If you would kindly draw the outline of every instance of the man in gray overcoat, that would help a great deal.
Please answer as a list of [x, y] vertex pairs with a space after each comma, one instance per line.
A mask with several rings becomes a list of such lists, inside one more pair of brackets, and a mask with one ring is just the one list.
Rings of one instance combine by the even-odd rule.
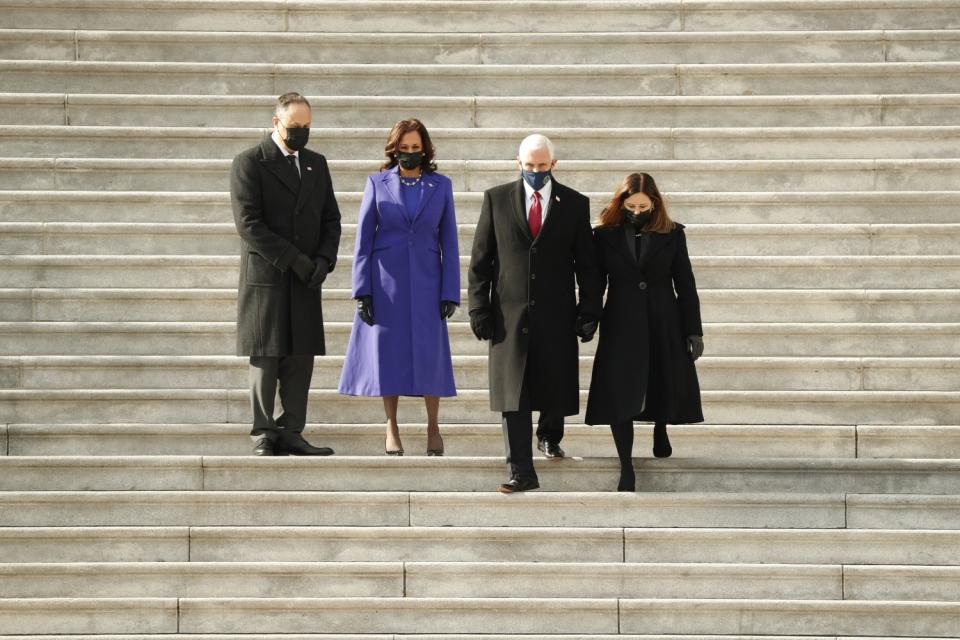
[[551, 178], [556, 162], [552, 143], [542, 135], [531, 135], [521, 143], [518, 159], [522, 175], [518, 180], [485, 191], [471, 256], [468, 291], [471, 328], [478, 339], [489, 340], [490, 409], [501, 412], [510, 479], [498, 488], [503, 494], [539, 488], [532, 458], [532, 411], [540, 411], [538, 434], [539, 448], [548, 459], [565, 456], [559, 444], [563, 434], [563, 417], [579, 413], [578, 336], [585, 342], [593, 338], [601, 312], [601, 291], [593, 245], [588, 198]]
[[[312, 115], [308, 101], [299, 93], [286, 93], [279, 98], [273, 118], [273, 130], [258, 145], [239, 154], [233, 161], [230, 186], [235, 225], [242, 241], [238, 299], [237, 354], [250, 357], [250, 384], [253, 413], [251, 436], [255, 455], [331, 455], [331, 448], [311, 446], [302, 436], [307, 414], [307, 403], [315, 355], [325, 355], [321, 286], [328, 273], [334, 269], [341, 232], [340, 215], [325, 157], [306, 148]], [[279, 389], [282, 413], [274, 419], [274, 400]]]

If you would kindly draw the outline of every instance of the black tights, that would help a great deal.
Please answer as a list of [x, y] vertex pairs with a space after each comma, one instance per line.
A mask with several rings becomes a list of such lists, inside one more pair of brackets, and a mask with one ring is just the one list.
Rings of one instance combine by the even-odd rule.
[[611, 430], [620, 463], [620, 479], [618, 485], [618, 491], [635, 491], [635, 475], [632, 462], [632, 453], [634, 437], [633, 420], [629, 420], [615, 424], [611, 424]]
[[[621, 468], [621, 476], [618, 490], [634, 490], [635, 480], [635, 474], [632, 463], [632, 453], [634, 438], [633, 421], [624, 421], [616, 424], [611, 424], [611, 429]], [[667, 434], [666, 423], [656, 422], [654, 428], [654, 454], [658, 457], [669, 457], [672, 451]]]

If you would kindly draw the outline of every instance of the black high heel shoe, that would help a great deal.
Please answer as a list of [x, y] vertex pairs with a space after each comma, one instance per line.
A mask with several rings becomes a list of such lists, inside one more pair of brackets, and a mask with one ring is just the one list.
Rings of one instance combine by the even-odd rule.
[[385, 454], [389, 456], [404, 456], [404, 450], [401, 445], [400, 449], [393, 450], [388, 450], [386, 447], [386, 438], [385, 441]]
[[444, 456], [445, 450], [443, 440], [441, 435], [441, 444], [439, 448], [432, 448], [434, 449], [429, 448], [426, 450], [426, 454], [428, 457], [435, 456], [439, 457], [440, 456]]
[[653, 442], [653, 455], [657, 458], [669, 458], [672, 454], [672, 447], [667, 432], [666, 425], [656, 424], [654, 429]]
[[621, 469], [621, 474], [617, 489], [618, 492], [635, 492], [636, 477], [633, 468], [629, 469]]

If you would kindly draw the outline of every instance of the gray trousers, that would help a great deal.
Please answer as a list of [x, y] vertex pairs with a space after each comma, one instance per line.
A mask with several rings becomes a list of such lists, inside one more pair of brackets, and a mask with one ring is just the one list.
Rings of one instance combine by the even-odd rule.
[[[265, 435], [274, 441], [282, 430], [301, 434], [306, 423], [308, 395], [313, 373], [314, 355], [277, 357], [263, 356], [251, 356], [249, 374], [253, 419], [250, 435], [255, 439]], [[274, 418], [275, 401], [278, 390], [281, 404], [281, 415]]]

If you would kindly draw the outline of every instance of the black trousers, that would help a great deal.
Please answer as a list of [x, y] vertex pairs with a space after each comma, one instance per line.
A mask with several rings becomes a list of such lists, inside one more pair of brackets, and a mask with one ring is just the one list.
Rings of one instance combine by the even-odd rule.
[[[525, 379], [521, 390], [520, 403], [520, 411], [502, 412], [502, 425], [506, 455], [506, 461], [511, 478], [516, 477], [537, 478], [533, 464], [531, 435], [533, 435], [531, 401], [529, 395], [529, 386]], [[538, 440], [559, 444], [564, 435], [564, 415], [540, 411], [536, 433]]]
[[[313, 373], [314, 355], [278, 357], [262, 356], [251, 356], [249, 374], [253, 419], [250, 435], [255, 439], [266, 434], [274, 441], [282, 430], [301, 434], [306, 423], [308, 395]], [[274, 419], [275, 399], [279, 391], [282, 414]]]

